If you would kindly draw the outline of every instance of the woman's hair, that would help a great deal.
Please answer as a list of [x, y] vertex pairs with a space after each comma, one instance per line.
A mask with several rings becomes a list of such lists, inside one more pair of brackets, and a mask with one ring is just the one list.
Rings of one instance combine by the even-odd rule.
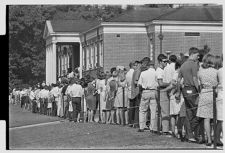
[[215, 69], [219, 69], [223, 67], [223, 58], [224, 57], [220, 56], [216, 55], [218, 56], [214, 56], [213, 60], [213, 64]]
[[214, 56], [211, 54], [206, 54], [203, 58], [202, 63], [203, 61], [202, 68], [206, 68], [213, 67], [213, 63], [214, 65], [213, 60]]
[[182, 61], [180, 60], [176, 60], [175, 66], [175, 70], [179, 69], [181, 67], [182, 63]]
[[116, 67], [112, 67], [114, 68], [111, 68], [110, 73], [111, 71], [111, 75], [115, 70], [116, 72]]
[[124, 81], [126, 79], [125, 76], [125, 71], [123, 70], [119, 72], [118, 76], [120, 81]]

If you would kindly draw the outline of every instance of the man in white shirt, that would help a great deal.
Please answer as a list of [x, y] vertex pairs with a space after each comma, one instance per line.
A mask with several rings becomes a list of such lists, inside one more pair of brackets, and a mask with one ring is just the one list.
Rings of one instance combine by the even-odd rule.
[[[150, 63], [149, 61], [147, 65], [145, 65], [149, 68], [146, 70], [141, 72], [138, 82], [138, 84], [141, 90], [141, 99], [139, 109], [139, 124], [140, 128], [139, 128], [138, 132], [143, 132], [145, 127], [146, 127], [146, 116], [148, 108], [149, 107], [150, 107], [151, 113], [151, 121], [150, 130], [152, 130], [156, 131], [157, 129], [157, 124], [155, 121], [156, 119], [156, 108], [157, 110], [156, 95], [157, 83], [156, 76], [156, 72], [154, 68], [154, 63], [149, 59]], [[156, 123], [156, 125], [154, 124]]]
[[169, 135], [169, 123], [170, 119], [169, 114], [169, 100], [168, 96], [167, 91], [162, 91], [160, 90], [164, 89], [170, 85], [170, 83], [168, 83], [165, 81], [167, 76], [165, 74], [164, 69], [168, 61], [166, 56], [164, 54], [160, 54], [157, 59], [158, 59], [159, 66], [156, 70], [157, 79], [160, 92], [160, 97], [157, 98], [160, 98], [160, 102], [159, 102], [161, 110], [159, 110], [160, 116], [161, 116], [161, 120], [162, 130], [163, 134], [168, 135]]
[[53, 116], [57, 116], [58, 115], [59, 117], [59, 110], [58, 112], [59, 107], [58, 109], [59, 106], [58, 102], [59, 104], [59, 94], [60, 96], [59, 87], [58, 88], [57, 84], [53, 84], [53, 87], [51, 91], [50, 91], [54, 98], [54, 100], [52, 104], [52, 114]]
[[41, 114], [47, 115], [47, 110], [48, 100], [49, 92], [48, 87], [46, 84], [44, 87], [40, 92], [41, 104], [41, 109], [40, 107], [41, 111]]
[[175, 63], [177, 59], [178, 58], [174, 55], [170, 55], [169, 60], [169, 64], [168, 62], [165, 68], [164, 67], [164, 72], [165, 76], [166, 76], [164, 81], [167, 83], [170, 83], [172, 81], [175, 71]]
[[74, 78], [74, 83], [73, 85], [69, 87], [68, 92], [70, 96], [72, 99], [73, 115], [72, 120], [75, 122], [77, 122], [78, 113], [80, 113], [81, 109], [81, 97], [82, 97], [84, 93], [83, 94], [83, 89], [81, 85], [78, 82], [80, 81], [76, 78]]
[[34, 92], [35, 94], [35, 98], [37, 106], [36, 108], [36, 112], [39, 112], [40, 114], [40, 93], [39, 95], [40, 91], [40, 87], [37, 86]]
[[34, 87], [32, 87], [32, 90], [31, 88], [29, 96], [32, 109], [32, 112], [35, 113], [37, 112], [35, 112], [36, 108], [36, 104], [35, 99]]
[[135, 103], [133, 99], [131, 99], [131, 88], [132, 80], [134, 69], [134, 62], [130, 62], [129, 66], [130, 68], [131, 69], [127, 72], [126, 76], [126, 80], [127, 84], [128, 92], [129, 105], [128, 114], [129, 126], [132, 127], [133, 127], [134, 121], [134, 109], [135, 111], [134, 106]]

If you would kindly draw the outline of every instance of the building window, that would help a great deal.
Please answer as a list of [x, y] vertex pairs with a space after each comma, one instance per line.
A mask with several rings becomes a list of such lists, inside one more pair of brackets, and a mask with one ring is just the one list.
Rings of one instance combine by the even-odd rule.
[[95, 58], [94, 51], [94, 45], [92, 45], [91, 48], [91, 65], [90, 66], [93, 70], [94, 66], [94, 56]]
[[198, 32], [185, 32], [185, 36], [200, 36], [200, 33]]
[[[82, 61], [83, 63], [83, 69], [85, 70], [94, 69], [99, 67], [103, 67], [103, 41], [99, 41], [94, 43], [93, 43], [86, 47], [83, 47], [83, 53], [82, 51], [83, 57]], [[85, 64], [86, 61], [86, 66]]]
[[90, 51], [89, 52], [89, 47], [87, 47], [86, 50], [86, 70], [89, 70], [89, 59], [90, 61], [89, 57]]
[[103, 45], [102, 40], [99, 44], [99, 54], [100, 58], [99, 56], [100, 61], [98, 62], [100, 62], [99, 65], [101, 67], [103, 67]]
[[97, 46], [98, 44], [96, 42], [94, 46], [95, 50], [95, 65], [93, 66], [98, 67], [97, 62], [98, 64], [98, 53]]
[[83, 48], [82, 51], [82, 67], [85, 71], [86, 68], [85, 67], [85, 48]]

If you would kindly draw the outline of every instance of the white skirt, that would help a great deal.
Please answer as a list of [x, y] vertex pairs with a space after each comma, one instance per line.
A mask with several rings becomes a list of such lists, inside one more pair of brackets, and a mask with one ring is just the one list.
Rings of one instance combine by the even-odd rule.
[[106, 109], [106, 105], [105, 96], [105, 92], [101, 92], [100, 95], [100, 109], [101, 111]]
[[175, 95], [171, 95], [173, 96], [170, 96], [170, 115], [178, 115], [180, 111], [181, 106], [183, 102], [183, 99], [180, 99], [182, 100], [178, 103], [175, 98]]
[[52, 108], [52, 103], [50, 101], [47, 106], [47, 108]]

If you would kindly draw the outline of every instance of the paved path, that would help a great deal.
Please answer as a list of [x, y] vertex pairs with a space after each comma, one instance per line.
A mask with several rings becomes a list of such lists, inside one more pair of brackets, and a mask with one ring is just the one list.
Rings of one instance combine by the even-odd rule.
[[[21, 125], [13, 128], [9, 129], [9, 148], [12, 149], [148, 149], [152, 150], [159, 149], [207, 149], [205, 145], [202, 145], [190, 143], [185, 143], [181, 142], [177, 139], [166, 136], [161, 136], [152, 134], [148, 131], [141, 133], [135, 132], [138, 130], [132, 128], [115, 125], [110, 125], [94, 123], [77, 123], [65, 121], [56, 121], [52, 122], [52, 119], [49, 118], [49, 122], [42, 122], [37, 124], [34, 120], [29, 118], [30, 121], [32, 121], [33, 125], [29, 125], [24, 121], [21, 123], [17, 122], [16, 124], [11, 121], [11, 125]], [[31, 115], [33, 114], [28, 112], [24, 112], [10, 111], [17, 114], [10, 114], [10, 115], [19, 117], [17, 113], [22, 116], [27, 115]], [[40, 117], [35, 117], [37, 120], [46, 121], [48, 120], [41, 119], [45, 116], [34, 114]]]

